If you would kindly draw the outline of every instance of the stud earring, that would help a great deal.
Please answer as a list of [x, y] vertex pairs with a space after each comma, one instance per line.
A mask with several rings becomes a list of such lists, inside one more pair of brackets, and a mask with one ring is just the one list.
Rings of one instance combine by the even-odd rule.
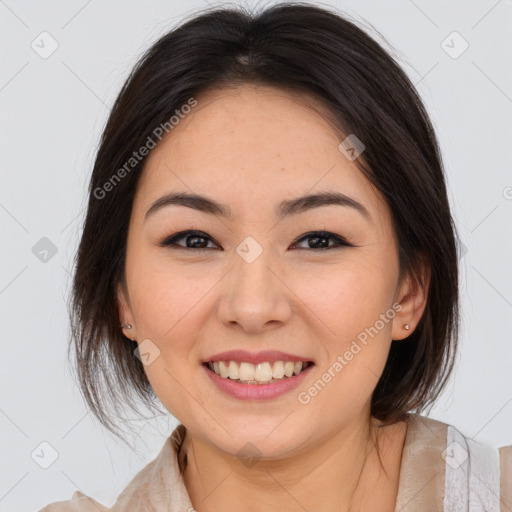
[[409, 324], [405, 324], [403, 327], [405, 328], [403, 329], [409, 330], [410, 328]]
[[125, 327], [126, 329], [130, 329], [133, 327], [129, 324], [122, 324], [118, 327], [122, 328]]

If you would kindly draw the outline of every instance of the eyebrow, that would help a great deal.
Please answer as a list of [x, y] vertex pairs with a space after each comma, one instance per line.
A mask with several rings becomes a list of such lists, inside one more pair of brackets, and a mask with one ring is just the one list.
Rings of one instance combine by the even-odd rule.
[[[280, 218], [298, 214], [319, 207], [331, 205], [335, 205], [352, 208], [357, 211], [368, 220], [372, 220], [370, 213], [365, 206], [354, 199], [342, 193], [329, 191], [320, 193], [303, 196], [289, 200], [285, 200], [280, 203], [276, 211], [276, 215]], [[223, 204], [205, 196], [184, 192], [172, 192], [156, 200], [146, 212], [144, 222], [155, 213], [165, 207], [175, 205], [180, 205], [230, 220], [232, 219], [232, 212], [229, 205]]]

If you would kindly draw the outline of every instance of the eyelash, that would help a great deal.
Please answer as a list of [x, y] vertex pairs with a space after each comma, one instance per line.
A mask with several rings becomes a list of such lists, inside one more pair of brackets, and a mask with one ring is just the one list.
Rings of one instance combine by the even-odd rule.
[[[214, 241], [206, 233], [199, 231], [187, 230], [168, 237], [158, 244], [160, 246], [175, 249], [193, 250], [191, 251], [202, 253], [211, 249], [212, 248], [197, 248], [180, 246], [175, 242], [190, 236], [194, 236]], [[315, 249], [310, 247], [309, 250], [317, 251], [325, 251], [342, 247], [355, 247], [349, 243], [342, 237], [326, 231], [314, 231], [304, 234], [293, 242], [294, 245], [305, 239], [317, 237], [327, 238], [329, 241], [333, 240], [337, 242], [337, 245]]]

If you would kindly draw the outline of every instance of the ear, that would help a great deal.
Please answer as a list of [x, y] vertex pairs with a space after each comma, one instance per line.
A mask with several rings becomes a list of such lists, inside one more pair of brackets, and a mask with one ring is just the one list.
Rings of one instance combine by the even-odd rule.
[[132, 311], [128, 295], [127, 289], [123, 283], [118, 283], [117, 288], [117, 300], [118, 306], [119, 324], [128, 324], [132, 326], [132, 328], [128, 329], [125, 327], [122, 328], [123, 334], [128, 338], [134, 340], [136, 339], [136, 334], [134, 317]]
[[[424, 255], [420, 255], [418, 262], [417, 271], [408, 273], [403, 276], [398, 288], [398, 292], [396, 296], [396, 301], [401, 307], [393, 319], [392, 336], [392, 340], [400, 340], [408, 337], [414, 330], [420, 321], [426, 306], [430, 284], [431, 270], [428, 258]], [[409, 329], [404, 328], [405, 324], [409, 326]]]

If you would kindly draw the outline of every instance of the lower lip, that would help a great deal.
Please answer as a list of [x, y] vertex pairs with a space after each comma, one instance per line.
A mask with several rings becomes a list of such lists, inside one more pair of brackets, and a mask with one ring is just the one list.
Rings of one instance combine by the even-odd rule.
[[202, 365], [208, 376], [218, 389], [223, 392], [232, 397], [243, 400], [260, 400], [276, 398], [294, 389], [302, 382], [313, 367], [313, 365], [308, 366], [307, 368], [297, 375], [267, 384], [249, 384], [239, 383], [228, 378], [223, 378], [212, 371], [205, 365]]

